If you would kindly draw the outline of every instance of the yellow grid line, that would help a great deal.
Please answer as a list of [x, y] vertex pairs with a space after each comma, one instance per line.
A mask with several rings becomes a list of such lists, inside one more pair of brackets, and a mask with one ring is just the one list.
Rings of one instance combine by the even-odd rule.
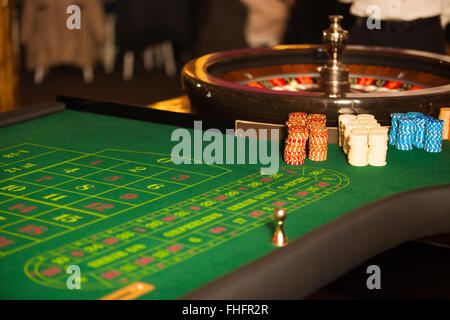
[[0, 232], [6, 233], [11, 235], [16, 236], [30, 240], [35, 241], [39, 241], [40, 243], [40, 240], [35, 238], [33, 238], [19, 234], [14, 233], [7, 230], [0, 230]]
[[[55, 189], [55, 190], [67, 192], [83, 196], [87, 197], [90, 195], [81, 193], [74, 191], [72, 191], [56, 187], [52, 186], [45, 186], [26, 181], [25, 181], [13, 179], [11, 180], [18, 182], [31, 184], [33, 185], [47, 187], [43, 189], [36, 192], [38, 192], [43, 191], [47, 189]], [[123, 202], [116, 200], [112, 200], [108, 198], [98, 197], [98, 195], [95, 195], [95, 197], [97, 197], [100, 199], [105, 200], [109, 200], [117, 202], [128, 205], [130, 205], [129, 203]], [[107, 192], [111, 191], [109, 190], [105, 191]], [[72, 182], [70, 181], [65, 181], [68, 182]], [[2, 203], [1, 201], [0, 204]]]
[[[249, 228], [249, 225], [241, 226], [233, 226], [236, 233], [242, 234], [260, 227], [268, 222], [269, 216], [263, 218], [250, 223], [253, 228]], [[231, 218], [242, 217], [242, 214], [240, 211], [234, 212], [230, 215], [225, 215], [222, 219], [214, 220], [201, 226], [201, 229], [206, 229], [210, 226], [219, 223], [226, 224], [222, 222]], [[170, 239], [163, 239], [164, 242], [144, 252], [151, 252], [159, 249], [167, 245], [167, 243], [175, 243], [180, 239], [187, 237], [186, 233]], [[213, 246], [206, 246], [206, 245], [196, 248], [195, 255], [217, 246], [229, 240], [230, 239], [224, 239], [220, 240], [214, 239], [210, 239], [207, 241], [215, 243]], [[153, 238], [152, 234], [160, 232], [164, 229], [176, 228], [174, 225], [170, 225], [147, 234], [143, 234], [133, 239], [135, 243], [139, 239], [144, 237]], [[261, 203], [260, 205], [271, 202], [294, 191], [290, 190], [270, 197]], [[212, 211], [218, 211], [223, 213], [230, 214], [226, 209], [208, 208], [202, 213], [206, 213]], [[270, 185], [263, 185], [263, 188], [257, 188], [249, 193], [254, 193], [265, 189], [269, 190]], [[166, 261], [167, 259], [160, 262], [168, 266], [176, 264], [180, 261]], [[124, 262], [119, 259], [119, 260], [108, 265], [109, 269]], [[332, 175], [338, 178], [337, 186], [343, 182], [340, 176], [336, 175], [334, 171], [330, 171]], [[318, 176], [311, 176], [314, 180], [302, 186], [302, 188], [318, 181]], [[129, 259], [142, 255], [144, 253], [140, 252], [126, 257]], [[301, 207], [324, 198], [323, 196], [322, 198], [313, 200], [305, 204]], [[273, 181], [276, 183], [289, 179], [289, 176], [278, 181]], [[181, 260], [181, 262], [193, 256], [192, 254]], [[337, 189], [330, 193], [331, 194], [337, 192], [341, 189]], [[188, 234], [193, 234], [199, 232], [199, 230], [197, 230]], [[320, 192], [315, 196], [319, 196], [324, 192]], [[149, 273], [152, 274], [160, 270], [157, 270]], [[100, 272], [106, 268], [99, 268]], [[249, 192], [244, 195], [248, 196]], [[299, 188], [297, 186], [292, 189]], [[254, 208], [255, 206], [250, 207]]]
[[[117, 170], [112, 170], [108, 169], [104, 169], [101, 171], [109, 171], [113, 173], [125, 174], [128, 175], [141, 178], [143, 177], [148, 178], [152, 177], [152, 179], [154, 179], [171, 183], [185, 186], [186, 184], [178, 182], [174, 182], [166, 180], [153, 177], [154, 176], [171, 170], [184, 171], [179, 169], [175, 169], [165, 168], [166, 170], [154, 174], [150, 176], [139, 175], [126, 172]], [[95, 168], [95, 167], [87, 165], [77, 163], [73, 163], [79, 166], [90, 168]], [[117, 185], [101, 182], [100, 183], [106, 184], [115, 186]], [[55, 174], [57, 174], [65, 176], [65, 175], [58, 173]], [[50, 173], [54, 173], [55, 172], [48, 172]], [[131, 162], [126, 162], [129, 163], [133, 163]]]
[[71, 227], [57, 223], [49, 221], [36, 218], [36, 217], [46, 213], [42, 213], [35, 216], [27, 217], [26, 219], [18, 220], [20, 221], [15, 221], [9, 224], [1, 226], [0, 229], [1, 230], [6, 227], [12, 226], [21, 222], [32, 220], [33, 220], [49, 224], [54, 225], [60, 227], [62, 227], [66, 229], [70, 229], [72, 231], [76, 229], [78, 227]]
[[[54, 207], [55, 207], [55, 209], [61, 208], [62, 209], [70, 210], [79, 212], [84, 213], [95, 215], [101, 217], [107, 217], [93, 212], [85, 211], [81, 209], [67, 207], [66, 205], [60, 205], [49, 203], [47, 203], [43, 201], [37, 200], [23, 196], [16, 195], [15, 198], [17, 198], [28, 201], [36, 202], [44, 205], [48, 205]], [[1, 191], [0, 194], [7, 195], [3, 193]]]
[[87, 154], [83, 154], [83, 155], [72, 159], [68, 159], [68, 160], [51, 165], [41, 168], [36, 169], [16, 176], [3, 179], [0, 182], [3, 182], [7, 180], [19, 177], [33, 173], [34, 173], [38, 171], [42, 171], [52, 167], [75, 160], [81, 158], [86, 157]]
[[23, 159], [15, 161], [16, 162], [9, 163], [6, 165], [12, 165], [18, 163], [18, 162], [27, 161], [31, 159], [37, 158], [38, 157], [47, 155], [58, 151], [59, 150], [51, 150], [53, 151], [49, 151], [38, 155]]
[[[122, 152], [127, 153], [136, 153], [154, 155], [158, 155], [167, 156], [168, 154], [155, 153], [151, 152], [134, 151], [115, 149], [105, 149], [96, 153], [99, 155], [102, 153], [108, 151]], [[230, 172], [233, 170], [225, 168], [224, 168], [220, 166], [209, 164], [203, 162], [199, 163], [197, 160], [184, 157], [180, 157], [183, 158], [188, 159], [193, 161], [197, 161], [197, 164], [201, 164], [216, 168], [217, 168], [226, 172]]]
[[[67, 208], [66, 205], [55, 205], [51, 203], [46, 203], [42, 201], [38, 201], [34, 199], [30, 199], [24, 196], [20, 196], [14, 195], [15, 198], [23, 199], [29, 201], [34, 201], [42, 204], [51, 206], [56, 207], [36, 215], [34, 216], [39, 216], [57, 209], [60, 208], [73, 211], [87, 214], [97, 216], [103, 219], [109, 218], [131, 209], [134, 207], [126, 208], [115, 213], [107, 216], [94, 213], [74, 208]], [[16, 178], [31, 174], [40, 171], [45, 172], [46, 169], [52, 168], [60, 165], [65, 163], [72, 162], [75, 164], [80, 165], [73, 161], [103, 152], [106, 150], [100, 151], [96, 153], [91, 153], [91, 154], [64, 149], [51, 147], [42, 146], [42, 147], [51, 148], [66, 152], [83, 154], [82, 156], [76, 157], [71, 159], [38, 169], [33, 170], [13, 177], [7, 178], [1, 181], [13, 180]], [[166, 197], [178, 192], [186, 189], [191, 188], [197, 185], [218, 177], [222, 176], [223, 174], [231, 172], [231, 170], [217, 167], [225, 171], [215, 176], [203, 174], [204, 175], [209, 177], [209, 178], [196, 183], [185, 187], [154, 199], [147, 201], [136, 206], [135, 207], [139, 207], [161, 198]], [[56, 237], [71, 231], [79, 229], [79, 228], [88, 226], [99, 221], [97, 219], [75, 228], [69, 229], [46, 238], [37, 240], [33, 239], [31, 240], [41, 242], [50, 240]], [[2, 253], [1, 256], [4, 256], [12, 253], [26, 248], [37, 243], [30, 243], [25, 245], [9, 251]], [[102, 157], [109, 158], [123, 162], [117, 165], [118, 166], [131, 162], [141, 164], [147, 165], [147, 164], [138, 162], [121, 159], [118, 159], [110, 157], [100, 156]], [[179, 169], [174, 169], [160, 166], [165, 169], [165, 171], [156, 173], [154, 175], [160, 174], [168, 171], [173, 170], [181, 171], [191, 173], [185, 170]], [[74, 180], [81, 179], [88, 181], [90, 181], [82, 177], [75, 177], [65, 176], [73, 179], [55, 185], [66, 183]], [[84, 176], [92, 175], [104, 171], [113, 171], [108, 169], [102, 169], [96, 168], [99, 171]], [[133, 181], [130, 184], [147, 179], [148, 178], [152, 179], [156, 179], [151, 175], [137, 181]], [[30, 194], [51, 188], [52, 187], [47, 187], [34, 192], [28, 193]], [[124, 186], [129, 185], [127, 184], [123, 186], [112, 185], [116, 187], [113, 190], [119, 189]], [[156, 193], [135, 189], [135, 190], [154, 194]], [[14, 233], [8, 232], [9, 234], [17, 236], [22, 236]], [[67, 204], [68, 205], [81, 201], [85, 200], [87, 199], [83, 199], [78, 201]], [[0, 192], [0, 193], [4, 195], [9, 196], [11, 195]], [[33, 219], [34, 215], [30, 217], [27, 217], [27, 219]], [[183, 185], [180, 183], [170, 182], [168, 183], [173, 183]], [[41, 146], [39, 145], [33, 144], [29, 143], [30, 145]], [[42, 222], [47, 222], [53, 224], [52, 222], [44, 221]], [[20, 145], [16, 145], [11, 147], [12, 148]], [[165, 154], [158, 154], [161, 155], [168, 156]], [[3, 202], [6, 202], [13, 199], [10, 199]], [[96, 196], [91, 196], [87, 198], [95, 197]], [[98, 183], [100, 182], [93, 181], [92, 182]], [[158, 165], [153, 167], [159, 167]], [[105, 192], [112, 191], [109, 190]], [[116, 167], [114, 166], [109, 168]], [[214, 167], [216, 166], [210, 165]], [[64, 176], [64, 175], [58, 174]]]
[[[15, 148], [13, 147], [18, 147], [26, 144], [30, 144], [28, 143], [22, 143], [17, 145], [16, 145], [0, 149], [0, 152], [10, 149]], [[51, 148], [49, 147], [48, 147], [46, 148]]]
[[[128, 161], [131, 162], [139, 164], [160, 168], [172, 170], [181, 171], [189, 173], [198, 175], [202, 175], [210, 177], [214, 177], [214, 176], [207, 174], [196, 172], [188, 171], [184, 169], [180, 169], [174, 168], [155, 165], [141, 162], [135, 161]], [[115, 160], [120, 160], [120, 159], [112, 157], [101, 155], [98, 156]], [[206, 163], [205, 165], [207, 165]]]

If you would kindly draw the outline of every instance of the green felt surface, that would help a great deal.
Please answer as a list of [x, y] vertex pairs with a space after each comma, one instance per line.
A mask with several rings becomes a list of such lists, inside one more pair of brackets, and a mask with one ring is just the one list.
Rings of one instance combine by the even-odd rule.
[[[281, 206], [289, 210], [285, 231], [290, 239], [295, 239], [338, 217], [370, 202], [398, 192], [431, 185], [450, 183], [450, 144], [445, 140], [443, 153], [433, 154], [419, 150], [399, 151], [389, 147], [387, 167], [351, 167], [337, 145], [329, 145], [328, 161], [322, 162], [308, 161], [302, 166], [281, 165], [278, 174], [271, 176], [260, 176], [260, 165], [215, 165], [197, 164], [176, 166], [168, 160], [174, 143], [169, 140], [174, 127], [65, 110], [60, 113], [0, 129], [0, 299], [98, 299], [135, 281], [142, 281], [153, 285], [155, 289], [139, 298], [144, 299], [175, 299], [276, 249], [270, 243], [274, 225], [271, 216], [274, 209]], [[82, 278], [81, 290], [69, 290], [66, 285], [68, 265], [79, 265]]]

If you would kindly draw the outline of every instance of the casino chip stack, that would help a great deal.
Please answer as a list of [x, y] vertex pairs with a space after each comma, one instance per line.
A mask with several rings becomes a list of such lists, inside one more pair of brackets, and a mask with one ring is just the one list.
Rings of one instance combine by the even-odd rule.
[[310, 122], [311, 120], [308, 121], [310, 137], [309, 135], [309, 159], [313, 161], [323, 161], [327, 160], [327, 153], [328, 135], [326, 125], [326, 119], [324, 114], [322, 119], [321, 117], [320, 120]]
[[348, 154], [348, 162], [353, 166], [368, 166], [368, 153], [369, 149], [368, 144], [368, 130], [360, 129], [355, 129], [350, 132], [348, 139], [348, 145], [349, 149]]
[[420, 149], [423, 149], [424, 145], [425, 131], [425, 126], [428, 117], [424, 116], [418, 116], [413, 119], [414, 123], [414, 131], [415, 129], [413, 141], [413, 146]]
[[352, 121], [345, 122], [343, 125], [343, 134], [344, 132], [343, 141], [343, 145], [342, 147], [345, 154], [348, 154], [349, 150], [348, 142], [350, 133], [353, 130], [361, 127], [361, 126], [358, 120], [350, 120]]
[[307, 118], [306, 113], [300, 112], [289, 113], [289, 118], [286, 124], [288, 127], [288, 136], [286, 140], [285, 150], [284, 155], [284, 159], [287, 164], [295, 165], [299, 165], [303, 164], [306, 157], [306, 143], [308, 139]]
[[450, 128], [450, 108], [441, 108], [440, 110], [439, 119], [443, 120], [444, 121], [443, 128], [443, 140], [450, 140], [450, 132], [449, 134]]
[[[432, 117], [423, 115], [422, 113], [416, 112], [409, 112], [405, 114], [401, 113], [395, 113], [391, 114], [391, 129], [389, 133], [389, 143], [393, 138], [393, 134], [397, 131], [394, 142], [397, 149], [402, 150], [412, 150], [413, 146], [417, 148], [422, 148], [426, 151], [436, 153], [442, 151], [442, 142], [445, 132], [445, 126], [444, 128], [445, 119], [435, 119]], [[445, 118], [441, 111], [440, 117]], [[446, 116], [450, 118], [450, 114]], [[445, 109], [450, 109], [450, 108], [442, 108]]]
[[391, 127], [389, 133], [389, 144], [391, 145], [395, 145], [396, 141], [397, 133], [398, 133], [399, 119], [402, 115], [403, 117], [403, 113], [392, 113], [391, 116]]
[[356, 120], [356, 115], [348, 114], [342, 114], [344, 115], [339, 115], [338, 120], [338, 143], [340, 147], [342, 147], [344, 142], [344, 124], [349, 122], [352, 121]]
[[376, 166], [382, 166], [386, 165], [388, 134], [388, 128], [381, 126], [372, 114], [360, 114], [358, 115], [343, 115], [339, 116], [339, 140], [345, 154], [347, 154], [349, 164], [356, 166], [365, 166], [369, 165]]
[[413, 150], [413, 144], [415, 125], [413, 119], [408, 118], [406, 115], [402, 115], [399, 119], [398, 124], [399, 122], [397, 135], [395, 143], [395, 147], [399, 150]]
[[436, 153], [442, 151], [442, 147], [443, 127], [444, 121], [439, 119], [428, 119], [425, 125], [424, 151]]
[[388, 135], [387, 130], [381, 128], [377, 129], [373, 129], [369, 131], [368, 140], [369, 151], [368, 152], [368, 164], [372, 166], [384, 166], [388, 163], [386, 161], [388, 145]]
[[307, 118], [307, 124], [309, 129], [312, 125], [317, 124], [321, 126], [326, 127], [326, 115], [322, 114], [309, 114]]

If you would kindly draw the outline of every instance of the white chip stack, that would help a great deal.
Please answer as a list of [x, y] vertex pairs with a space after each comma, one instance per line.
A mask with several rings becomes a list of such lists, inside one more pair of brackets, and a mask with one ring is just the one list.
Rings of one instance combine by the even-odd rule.
[[363, 129], [355, 129], [350, 132], [348, 140], [348, 162], [353, 166], [368, 166], [368, 153], [369, 149], [368, 144], [368, 131]]
[[374, 129], [369, 131], [368, 142], [369, 147], [368, 158], [368, 164], [372, 166], [384, 166], [387, 164], [386, 160], [388, 145], [388, 134], [387, 130], [379, 129]]
[[356, 115], [348, 114], [338, 115], [338, 143], [341, 148], [343, 146], [344, 128], [344, 124], [351, 121], [356, 120]]
[[356, 114], [356, 119], [358, 120], [375, 119], [375, 116], [372, 114], [358, 114], [357, 116]]
[[352, 120], [345, 123], [344, 122], [344, 127], [343, 146], [343, 150], [345, 154], [348, 154], [349, 150], [348, 143], [350, 132], [355, 129], [360, 128], [361, 126], [358, 121], [359, 120]]
[[348, 158], [348, 162], [354, 166], [364, 166], [368, 165], [375, 166], [386, 166], [386, 162], [388, 137], [388, 128], [380, 125], [372, 114], [362, 114], [358, 115], [343, 115], [339, 116], [339, 144]]

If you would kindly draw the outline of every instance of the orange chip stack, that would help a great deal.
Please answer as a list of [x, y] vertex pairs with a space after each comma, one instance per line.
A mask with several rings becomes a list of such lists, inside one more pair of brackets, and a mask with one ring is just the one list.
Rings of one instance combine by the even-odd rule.
[[310, 126], [317, 123], [321, 125], [326, 126], [326, 115], [322, 114], [309, 114], [307, 118], [308, 128], [312, 127]]
[[286, 124], [288, 127], [288, 136], [286, 140], [285, 150], [284, 155], [284, 159], [287, 164], [295, 165], [299, 165], [303, 164], [306, 157], [306, 144], [308, 137], [307, 120], [306, 113], [300, 112], [289, 113], [289, 118]]
[[441, 108], [440, 111], [439, 118], [440, 120], [444, 120], [443, 129], [443, 140], [450, 140], [450, 108]]
[[326, 115], [310, 115], [308, 122], [309, 132], [309, 159], [313, 161], [323, 161], [327, 160], [327, 152], [328, 134], [326, 126]]
[[305, 126], [307, 122], [307, 114], [303, 112], [294, 112], [289, 114], [289, 118], [286, 124], [289, 128], [289, 129], [293, 126]]

